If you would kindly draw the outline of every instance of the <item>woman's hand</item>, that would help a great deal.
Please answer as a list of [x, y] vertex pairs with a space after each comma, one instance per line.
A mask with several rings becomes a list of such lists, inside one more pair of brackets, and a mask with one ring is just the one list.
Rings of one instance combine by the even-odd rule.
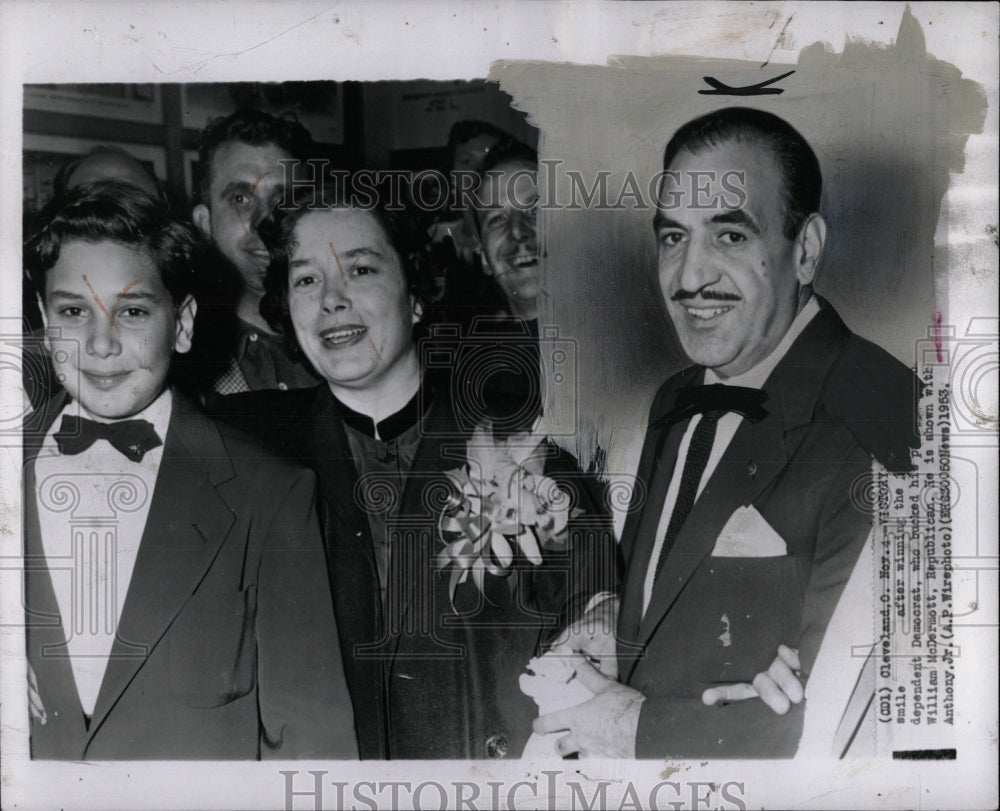
[[580, 619], [570, 625], [550, 647], [554, 648], [565, 647], [583, 656], [589, 661], [604, 675], [612, 679], [617, 679], [618, 675], [617, 646], [615, 632], [617, 624], [619, 601], [615, 595], [607, 593], [590, 600], [592, 604]]

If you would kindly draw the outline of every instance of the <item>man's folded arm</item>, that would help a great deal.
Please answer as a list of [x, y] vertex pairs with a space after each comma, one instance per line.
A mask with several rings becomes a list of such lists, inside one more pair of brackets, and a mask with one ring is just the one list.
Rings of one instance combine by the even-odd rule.
[[[794, 756], [802, 733], [806, 702], [792, 703], [786, 714], [778, 714], [764, 701], [756, 698], [708, 707], [700, 697], [684, 698], [647, 696], [640, 714], [636, 745], [637, 757], [694, 757], [789, 758]], [[829, 496], [820, 515], [813, 563], [803, 597], [803, 623], [800, 636], [793, 646], [798, 649], [802, 672], [799, 680], [805, 684], [834, 609], [857, 560], [861, 547], [869, 536], [871, 525], [870, 515], [853, 502], [850, 495], [858, 477], [871, 469], [871, 460], [860, 447], [855, 446], [845, 457], [828, 485]]]
[[739, 758], [744, 759], [767, 758], [790, 758], [794, 756], [803, 727], [804, 703], [793, 705], [787, 714], [778, 715], [759, 698], [718, 706], [706, 706], [700, 697], [674, 698], [647, 696], [640, 711], [636, 742], [636, 758]]

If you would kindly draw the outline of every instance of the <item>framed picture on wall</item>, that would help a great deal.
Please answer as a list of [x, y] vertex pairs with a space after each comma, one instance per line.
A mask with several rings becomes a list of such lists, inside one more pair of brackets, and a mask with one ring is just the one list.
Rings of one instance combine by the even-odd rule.
[[279, 116], [293, 116], [309, 129], [315, 141], [324, 144], [342, 144], [344, 139], [343, 96], [339, 82], [325, 81], [300, 82], [291, 81], [282, 83], [238, 82], [199, 84], [186, 84], [181, 87], [184, 128], [201, 130], [214, 118], [227, 115], [239, 108], [250, 107]]
[[24, 89], [24, 108], [33, 110], [84, 115], [91, 117], [125, 120], [148, 123], [162, 123], [163, 118], [160, 86], [153, 84], [94, 83], [90, 84], [42, 84], [26, 85]]

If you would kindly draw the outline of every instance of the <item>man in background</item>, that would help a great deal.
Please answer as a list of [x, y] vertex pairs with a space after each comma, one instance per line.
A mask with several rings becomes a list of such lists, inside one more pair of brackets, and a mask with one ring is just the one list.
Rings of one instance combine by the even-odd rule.
[[538, 156], [536, 151], [513, 139], [508, 139], [495, 146], [485, 158], [482, 170], [482, 181], [475, 195], [475, 218], [481, 249], [480, 254], [483, 273], [492, 278], [503, 294], [510, 314], [534, 325], [537, 318], [537, 301], [539, 293], [537, 211], [538, 190], [537, 179]]
[[119, 180], [137, 187], [151, 194], [159, 196], [163, 194], [163, 190], [158, 180], [141, 162], [126, 151], [116, 146], [108, 145], [97, 147], [85, 156], [66, 163], [59, 171], [53, 181], [54, 196], [63, 197], [68, 190], [92, 182], [102, 180]]
[[[209, 336], [208, 354], [226, 353], [224, 369], [211, 385], [217, 393], [228, 394], [251, 390], [304, 388], [319, 382], [302, 359], [292, 356], [281, 338], [272, 331], [258, 310], [264, 290], [263, 279], [271, 258], [256, 230], [281, 199], [287, 181], [291, 180], [291, 165], [282, 165], [281, 161], [307, 159], [313, 156], [313, 140], [301, 123], [247, 108], [210, 123], [202, 133], [199, 154], [199, 174], [192, 217], [197, 227], [211, 240], [238, 275], [238, 279], [227, 279], [223, 268], [216, 280], [216, 295], [202, 295], [196, 335]], [[226, 299], [231, 282], [239, 289], [234, 310]]]

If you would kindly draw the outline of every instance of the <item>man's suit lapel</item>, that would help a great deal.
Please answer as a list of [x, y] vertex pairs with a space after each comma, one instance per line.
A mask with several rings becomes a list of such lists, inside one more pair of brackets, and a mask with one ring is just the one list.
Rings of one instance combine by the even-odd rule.
[[235, 520], [235, 514], [215, 488], [234, 476], [233, 466], [215, 425], [175, 392], [172, 413], [150, 509], [108, 664], [95, 706], [89, 736], [92, 740], [110, 711], [210, 567]]
[[[646, 644], [701, 562], [712, 551], [721, 531], [735, 510], [753, 503], [787, 464], [813, 418], [816, 403], [830, 369], [850, 334], [837, 315], [821, 300], [822, 309], [804, 330], [762, 387], [768, 394], [767, 408], [770, 414], [758, 423], [743, 421], [695, 504], [666, 559], [662, 572], [655, 584], [648, 608], [639, 625], [637, 643]], [[649, 556], [647, 551], [645, 561], [637, 557], [638, 569], [644, 579]], [[627, 679], [638, 660], [633, 658], [623, 674], [623, 681]], [[646, 538], [642, 541], [651, 547], [654, 539]], [[662, 499], [649, 503], [662, 507]], [[630, 564], [629, 585], [634, 574]], [[641, 578], [639, 586], [641, 604]]]
[[627, 566], [638, 556], [636, 545], [643, 545], [646, 539], [642, 531], [646, 528], [648, 510], [639, 508], [644, 504], [653, 504], [654, 490], [657, 484], [656, 479], [666, 475], [668, 484], [663, 485], [664, 496], [668, 485], [680, 439], [668, 441], [672, 426], [663, 422], [673, 403], [678, 388], [697, 384], [703, 378], [703, 370], [698, 367], [689, 367], [676, 374], [672, 379], [669, 387], [659, 393], [650, 414], [650, 419], [636, 474], [637, 482], [621, 536], [621, 545]]
[[41, 699], [47, 714], [47, 724], [32, 723], [31, 746], [33, 757], [47, 759], [77, 759], [81, 757], [86, 734], [83, 711], [66, 648], [66, 640], [60, 613], [42, 543], [35, 491], [36, 486], [35, 463], [47, 432], [68, 399], [64, 392], [43, 404], [26, 418], [24, 429], [24, 475], [23, 479], [26, 637], [27, 661], [36, 674]]
[[[693, 367], [679, 375], [675, 385], [665, 392], [652, 413], [637, 474], [637, 483], [629, 513], [622, 534], [622, 548], [626, 563], [626, 574], [618, 625], [619, 636], [622, 643], [634, 643], [638, 637], [642, 611], [644, 583], [657, 532], [660, 516], [672, 476], [684, 430], [684, 423], [669, 425], [659, 421], [667, 414], [678, 386], [693, 385], [702, 371]], [[631, 658], [622, 644], [620, 654], [624, 659]], [[642, 504], [649, 505], [648, 509], [641, 508]]]
[[773, 413], [757, 424], [743, 421], [691, 511], [668, 554], [661, 573], [655, 583], [648, 608], [640, 624], [639, 642], [647, 641], [704, 557], [711, 552], [720, 533], [733, 512], [741, 506], [748, 505], [764, 490], [787, 463], [783, 421], [780, 415]]

